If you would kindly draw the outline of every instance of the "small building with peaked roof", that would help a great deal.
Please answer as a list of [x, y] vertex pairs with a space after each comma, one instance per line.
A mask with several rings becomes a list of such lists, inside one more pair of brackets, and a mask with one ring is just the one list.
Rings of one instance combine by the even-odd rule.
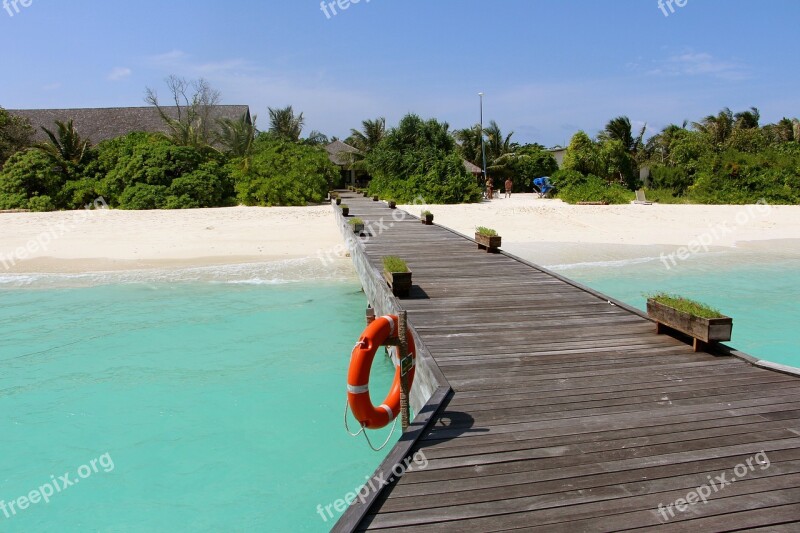
[[358, 149], [339, 140], [335, 140], [325, 147], [329, 157], [330, 161], [340, 168], [341, 175], [344, 186], [350, 185], [362, 187], [367, 185], [371, 178], [366, 172], [354, 168], [354, 164], [358, 156], [363, 156], [363, 152]]
[[463, 160], [463, 164], [467, 171], [471, 173], [472, 175], [477, 177], [482, 175], [483, 171], [480, 167], [466, 160]]
[[[169, 133], [169, 129], [155, 107], [84, 108], [72, 109], [46, 109], [6, 110], [12, 115], [28, 119], [35, 130], [35, 141], [46, 141], [47, 137], [42, 128], [54, 130], [56, 121], [65, 122], [72, 120], [75, 128], [79, 135], [93, 144], [123, 136], [133, 132]], [[211, 118], [215, 120], [222, 119], [240, 120], [244, 116], [248, 122], [253, 123], [248, 105], [217, 105], [212, 108]], [[169, 117], [177, 119], [178, 111], [176, 107], [163, 106], [162, 109]]]

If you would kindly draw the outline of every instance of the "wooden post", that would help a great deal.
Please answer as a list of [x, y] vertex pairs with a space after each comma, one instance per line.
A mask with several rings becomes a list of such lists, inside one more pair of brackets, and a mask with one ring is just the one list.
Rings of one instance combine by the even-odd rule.
[[403, 432], [409, 427], [409, 397], [408, 372], [409, 368], [405, 367], [405, 361], [408, 356], [407, 323], [407, 312], [404, 310], [399, 313], [398, 335], [399, 339], [398, 354], [398, 359], [401, 371], [401, 419]]

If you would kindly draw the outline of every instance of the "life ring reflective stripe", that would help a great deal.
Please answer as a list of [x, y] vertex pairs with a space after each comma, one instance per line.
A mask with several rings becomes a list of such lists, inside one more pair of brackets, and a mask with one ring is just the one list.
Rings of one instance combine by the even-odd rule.
[[[355, 418], [367, 429], [379, 429], [385, 427], [397, 417], [400, 411], [401, 379], [401, 368], [397, 366], [393, 383], [388, 395], [382, 404], [376, 407], [372, 403], [369, 393], [369, 379], [372, 363], [379, 347], [386, 345], [388, 341], [398, 339], [398, 316], [384, 316], [374, 320], [364, 331], [352, 355], [348, 373], [348, 402]], [[410, 330], [407, 330], [408, 351], [414, 363], [408, 375], [409, 388], [414, 381], [416, 352], [413, 337]]]

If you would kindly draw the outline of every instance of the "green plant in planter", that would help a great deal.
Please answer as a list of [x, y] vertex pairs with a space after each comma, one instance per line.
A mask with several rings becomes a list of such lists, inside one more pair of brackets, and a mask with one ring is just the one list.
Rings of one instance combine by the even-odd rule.
[[347, 222], [353, 231], [355, 233], [360, 235], [364, 230], [364, 221], [358, 217], [354, 217]]
[[490, 228], [480, 226], [476, 228], [475, 239], [480, 249], [484, 249], [488, 252], [496, 253], [501, 245], [501, 238], [496, 231]]
[[646, 297], [664, 305], [685, 313], [702, 318], [712, 319], [717, 318], [724, 318], [725, 316], [718, 310], [700, 302], [679, 296], [662, 292], [654, 294], [645, 294]]
[[732, 335], [733, 319], [722, 314], [718, 310], [699, 302], [686, 298], [666, 293], [658, 293], [648, 296], [647, 303], [648, 316], [656, 322], [656, 333], [664, 333], [671, 329], [685, 334], [693, 338], [694, 351], [706, 351], [709, 344], [731, 340]]
[[428, 225], [432, 225], [434, 217], [433, 212], [432, 214], [429, 210], [425, 210], [421, 212], [421, 214], [420, 218], [423, 224]]
[[391, 273], [405, 273], [410, 272], [407, 263], [402, 259], [398, 257], [394, 256], [387, 256], [382, 259], [384, 271]]
[[394, 256], [387, 256], [382, 259], [383, 267], [383, 276], [391, 288], [394, 295], [398, 297], [409, 297], [412, 286], [412, 274], [406, 262], [401, 258]]

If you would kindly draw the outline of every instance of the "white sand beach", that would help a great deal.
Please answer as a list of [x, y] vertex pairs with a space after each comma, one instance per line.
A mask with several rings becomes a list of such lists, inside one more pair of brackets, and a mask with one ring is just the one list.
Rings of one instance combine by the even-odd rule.
[[342, 241], [334, 222], [330, 206], [277, 208], [241, 207], [212, 209], [143, 211], [100, 210], [69, 212], [0, 214], [0, 272], [45, 272], [66, 273], [154, 268], [169, 268], [276, 261], [316, 256], [319, 250], [330, 250]]
[[[712, 246], [731, 247], [740, 242], [783, 239], [800, 239], [800, 206], [778, 206], [762, 205], [740, 206], [686, 205], [635, 205], [585, 206], [569, 205], [559, 200], [541, 199], [532, 194], [514, 194], [511, 199], [500, 198], [474, 205], [438, 205], [426, 207], [434, 214], [436, 223], [450, 227], [462, 233], [472, 234], [477, 225], [488, 226], [498, 231], [507, 243], [568, 243], [648, 245], [684, 245], [708, 233], [713, 241]], [[423, 208], [416, 206], [403, 206], [417, 216]]]
[[[108, 210], [69, 212], [0, 214], [0, 272], [80, 272], [236, 264], [316, 257], [342, 243], [330, 206], [260, 208], [254, 207], [165, 211], [124, 211]], [[491, 226], [503, 236], [504, 248], [544, 264], [595, 259], [600, 252], [617, 257], [633, 246], [657, 245], [667, 250], [688, 246], [733, 247], [748, 243], [800, 238], [800, 206], [621, 205], [617, 206], [570, 206], [558, 200], [544, 200], [527, 193], [473, 205], [429, 206], [437, 223], [471, 235], [477, 225]], [[413, 214], [420, 214], [420, 206], [405, 206]], [[540, 255], [524, 252], [533, 245]], [[543, 260], [542, 250], [550, 250]]]
[[[567, 204], [559, 200], [541, 199], [532, 194], [514, 194], [510, 199], [500, 198], [473, 205], [436, 205], [426, 207], [435, 215], [435, 222], [471, 236], [478, 225], [496, 229], [503, 238], [503, 249], [538, 264], [553, 267], [586, 263], [611, 262], [673, 254], [676, 262], [679, 253], [692, 255], [709, 251], [744, 251], [756, 249], [770, 253], [777, 251], [800, 256], [800, 206], [752, 205], [748, 206], [682, 205], [640, 205], [580, 206]], [[417, 216], [425, 206], [403, 206]]]

